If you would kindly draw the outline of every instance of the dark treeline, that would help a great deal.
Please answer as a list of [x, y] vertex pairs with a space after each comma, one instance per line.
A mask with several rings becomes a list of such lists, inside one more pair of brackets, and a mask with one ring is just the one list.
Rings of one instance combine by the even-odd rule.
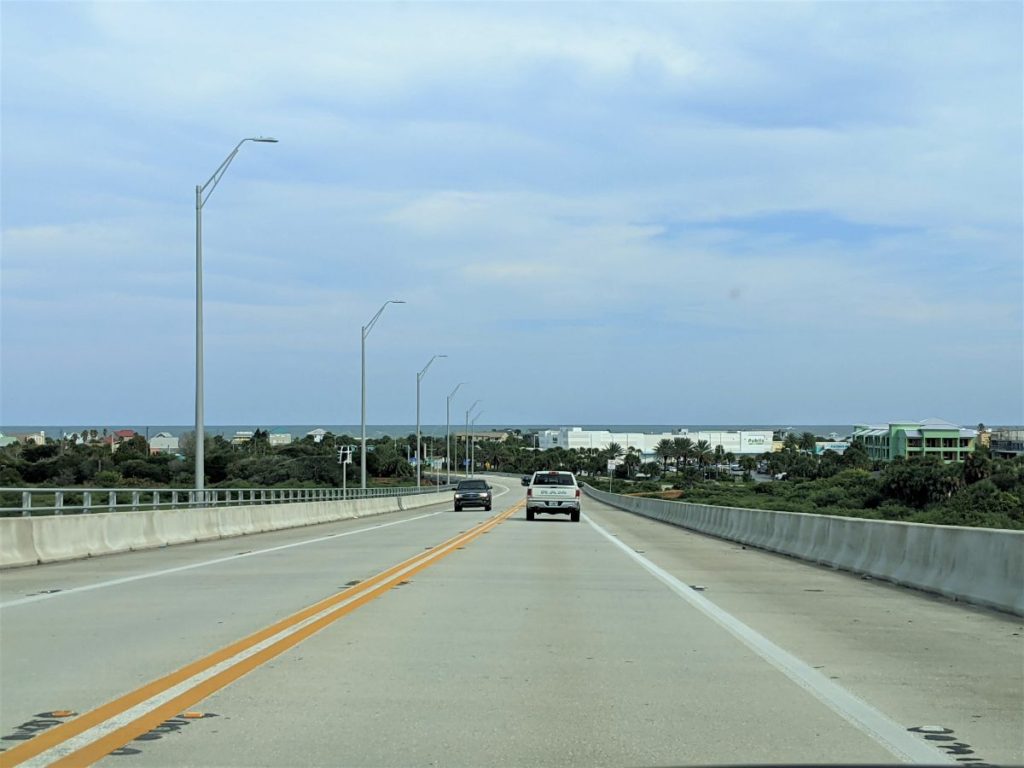
[[[570, 470], [620, 492], [659, 493], [671, 488], [680, 499], [698, 503], [930, 523], [1024, 529], [1024, 458], [998, 459], [982, 445], [961, 464], [918, 458], [874, 463], [857, 442], [843, 453], [813, 454], [814, 434], [785, 435], [783, 451], [736, 457], [706, 443], [683, 437], [659, 442], [655, 461], [645, 461], [638, 451], [613, 444], [604, 449], [536, 449], [536, 435], [513, 430], [502, 440], [478, 439], [473, 450], [477, 469], [522, 474], [548, 469]], [[12, 445], [0, 450], [0, 487], [192, 487], [194, 442], [188, 434], [181, 439], [181, 455], [148, 455], [146, 441], [138, 435], [124, 442], [113, 453], [108, 445], [49, 441], [44, 445]], [[205, 462], [206, 482], [212, 487], [341, 487], [343, 467], [336, 456], [340, 446], [355, 446], [354, 462], [347, 466], [347, 484], [359, 483], [358, 440], [352, 436], [327, 434], [319, 443], [309, 436], [286, 445], [271, 446], [268, 433], [259, 429], [250, 441], [236, 445], [218, 435], [206, 441]], [[415, 436], [371, 439], [367, 459], [368, 475], [373, 483], [408, 483], [414, 475]], [[424, 457], [443, 458], [446, 440], [424, 436]], [[463, 468], [466, 455], [465, 440], [453, 438], [453, 470]], [[773, 476], [784, 475], [784, 479], [756, 483], [754, 473]], [[613, 478], [607, 476], [607, 464], [612, 458], [618, 462]]]

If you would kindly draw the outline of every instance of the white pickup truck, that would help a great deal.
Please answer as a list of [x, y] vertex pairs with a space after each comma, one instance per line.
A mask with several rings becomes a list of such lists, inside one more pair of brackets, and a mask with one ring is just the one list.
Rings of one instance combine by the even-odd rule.
[[537, 513], [552, 514], [569, 514], [572, 522], [579, 522], [581, 492], [574, 475], [566, 471], [540, 471], [534, 473], [527, 488], [526, 509], [526, 518], [530, 521], [534, 520]]

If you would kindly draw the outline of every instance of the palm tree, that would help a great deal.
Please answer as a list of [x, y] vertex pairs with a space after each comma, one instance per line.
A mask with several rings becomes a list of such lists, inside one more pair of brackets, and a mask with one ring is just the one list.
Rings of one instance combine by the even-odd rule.
[[694, 444], [692, 440], [686, 436], [682, 438], [674, 438], [673, 442], [675, 449], [675, 456], [678, 469], [680, 459], [685, 466], [693, 456]]
[[801, 434], [799, 441], [799, 446], [801, 449], [813, 454], [816, 448], [817, 438], [813, 432], [806, 431]]
[[663, 471], [667, 473], [667, 461], [675, 455], [675, 447], [673, 441], [669, 439], [661, 439], [657, 445], [654, 452], [656, 456], [663, 461]]
[[618, 459], [624, 455], [624, 451], [621, 445], [615, 442], [611, 442], [605, 450], [605, 453], [608, 459], [614, 460]]
[[713, 454], [709, 441], [703, 440], [698, 440], [693, 448], [693, 456], [696, 460], [698, 465], [703, 469], [709, 461]]
[[632, 478], [635, 474], [642, 462], [640, 451], [630, 445], [623, 460], [628, 475]]
[[715, 463], [720, 465], [725, 462], [725, 457], [726, 453], [724, 448], [721, 444], [715, 445], [715, 447], [713, 452]]

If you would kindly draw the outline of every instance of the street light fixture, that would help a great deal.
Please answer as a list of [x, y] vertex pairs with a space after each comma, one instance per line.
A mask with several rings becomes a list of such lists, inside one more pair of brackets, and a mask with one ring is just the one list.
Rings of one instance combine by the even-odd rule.
[[204, 387], [203, 312], [202, 251], [202, 209], [244, 142], [269, 143], [277, 143], [278, 139], [270, 137], [249, 137], [241, 140], [205, 183], [196, 187], [196, 333], [195, 435], [194, 440], [195, 457], [194, 485], [197, 492], [204, 491], [205, 472], [204, 463]]
[[450, 427], [450, 419], [451, 401], [459, 389], [465, 382], [459, 382], [447, 397], [446, 406], [446, 472], [447, 470], [446, 484], [451, 484], [451, 450]]
[[477, 420], [479, 419], [483, 412], [481, 411], [475, 415], [471, 421], [472, 439], [470, 457], [470, 468], [474, 476], [475, 474], [475, 425]]
[[467, 463], [467, 477], [469, 476], [469, 472], [471, 468], [470, 457], [470, 434], [469, 430], [470, 426], [470, 414], [481, 401], [479, 399], [474, 402], [466, 412], [466, 433], [465, 437], [466, 443], [466, 450], [465, 455]]
[[366, 338], [386, 308], [390, 304], [405, 304], [405, 300], [390, 300], [385, 302], [367, 324], [362, 326], [361, 333], [361, 451], [360, 466], [361, 488], [366, 490], [366, 390], [365, 357]]
[[416, 469], [417, 489], [421, 488], [421, 460], [422, 454], [420, 420], [420, 384], [427, 371], [435, 359], [442, 358], [447, 358], [447, 354], [435, 354], [428, 362], [421, 371], [417, 372], [416, 383]]

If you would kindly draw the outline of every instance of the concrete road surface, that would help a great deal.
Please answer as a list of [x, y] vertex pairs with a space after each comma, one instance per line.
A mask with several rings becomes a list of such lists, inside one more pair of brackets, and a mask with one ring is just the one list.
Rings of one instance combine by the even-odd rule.
[[71, 563], [4, 571], [0, 586], [0, 765], [99, 764], [106, 766], [592, 766], [820, 762], [1024, 764], [1024, 630], [1018, 620], [690, 533], [585, 500], [582, 524], [556, 517], [527, 524], [522, 511], [523, 489], [495, 479], [495, 512], [453, 511], [449, 502], [413, 512]]

